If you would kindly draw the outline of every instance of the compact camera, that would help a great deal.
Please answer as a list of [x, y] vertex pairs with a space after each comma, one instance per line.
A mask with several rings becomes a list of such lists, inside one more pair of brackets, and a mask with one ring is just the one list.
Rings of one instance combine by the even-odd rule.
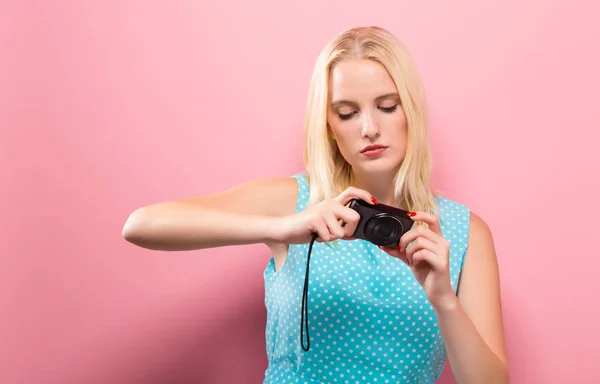
[[398, 246], [401, 236], [412, 228], [414, 222], [408, 215], [408, 211], [383, 204], [371, 204], [359, 199], [353, 199], [349, 202], [348, 207], [358, 212], [361, 218], [352, 237], [359, 238], [368, 241], [376, 245], [395, 248]]

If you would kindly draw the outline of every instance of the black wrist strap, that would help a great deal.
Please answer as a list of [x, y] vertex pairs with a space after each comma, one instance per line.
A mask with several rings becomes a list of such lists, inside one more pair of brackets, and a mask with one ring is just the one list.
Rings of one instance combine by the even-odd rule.
[[[308, 320], [308, 295], [309, 275], [310, 259], [313, 245], [318, 235], [314, 234], [310, 242], [308, 252], [307, 259], [306, 272], [303, 291], [302, 301], [301, 316], [300, 337], [302, 349], [305, 351], [308, 351], [310, 347], [310, 342]], [[306, 331], [306, 335], [307, 343], [305, 348], [304, 341], [304, 328]], [[305, 326], [305, 328], [302, 327]]]

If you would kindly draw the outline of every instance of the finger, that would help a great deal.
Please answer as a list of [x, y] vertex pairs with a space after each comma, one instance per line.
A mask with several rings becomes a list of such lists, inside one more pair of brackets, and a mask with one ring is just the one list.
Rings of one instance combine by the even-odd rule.
[[368, 192], [364, 190], [354, 187], [349, 187], [343, 192], [335, 198], [333, 200], [338, 202], [342, 205], [347, 205], [350, 201], [350, 200], [354, 198], [358, 198], [363, 200], [371, 204], [376, 204], [377, 200]]
[[424, 237], [418, 237], [406, 250], [406, 257], [410, 265], [415, 265], [414, 254], [422, 250], [426, 250], [435, 253], [438, 249], [437, 244], [430, 240]]
[[401, 250], [405, 250], [409, 244], [413, 242], [417, 239], [421, 237], [425, 238], [437, 244], [443, 244], [445, 240], [442, 236], [432, 231], [431, 229], [421, 225], [419, 225], [414, 227], [408, 231], [400, 238], [399, 245]]
[[340, 223], [332, 211], [327, 211], [323, 213], [323, 218], [327, 226], [330, 235], [330, 241], [343, 237], [345, 235], [345, 231]]
[[339, 204], [333, 204], [332, 209], [334, 215], [345, 223], [345, 225], [350, 224], [357, 224], [360, 219], [360, 214], [355, 210]]
[[344, 233], [343, 238], [344, 239], [354, 239], [353, 234], [354, 236], [355, 230], [356, 232], [357, 223], [350, 223], [343, 226]]
[[319, 242], [326, 242], [330, 241], [330, 235], [327, 224], [323, 218], [323, 217], [319, 216], [317, 219], [313, 220], [312, 225], [311, 223], [312, 228], [310, 228], [313, 233], [317, 233], [318, 237], [316, 241]]
[[409, 212], [409, 216], [412, 220], [417, 221], [421, 221], [427, 224], [432, 231], [439, 234], [442, 234], [441, 229], [439, 223], [438, 217], [434, 214], [422, 212]]
[[340, 225], [343, 227], [344, 233], [344, 239], [353, 235], [360, 219], [360, 214], [354, 210], [344, 206], [337, 204], [335, 204], [332, 209], [334, 214], [339, 220]]
[[416, 265], [422, 262], [425, 262], [430, 265], [432, 269], [439, 271], [445, 269], [447, 265], [447, 262], [437, 254], [428, 249], [421, 249], [412, 255], [413, 265]]
[[406, 257], [406, 253], [401, 251], [398, 251], [398, 249], [384, 246], [378, 246], [379, 248], [391, 256], [395, 257], [403, 261], [405, 264], [410, 265]]

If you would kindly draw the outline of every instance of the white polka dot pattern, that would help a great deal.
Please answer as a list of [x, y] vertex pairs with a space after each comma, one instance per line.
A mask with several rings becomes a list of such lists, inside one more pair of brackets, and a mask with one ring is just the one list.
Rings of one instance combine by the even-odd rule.
[[[337, 245], [314, 242], [311, 258], [308, 299], [310, 350], [306, 352], [302, 350], [300, 342], [301, 302], [306, 266], [308, 244], [290, 245], [287, 258], [282, 268], [276, 272], [272, 258], [264, 272], [265, 286], [265, 303], [267, 310], [266, 342], [269, 365], [265, 373], [265, 383], [433, 383], [440, 375], [447, 355], [433, 309], [422, 289], [407, 266], [401, 261], [388, 255], [373, 244], [362, 240], [340, 241]], [[442, 232], [451, 245], [450, 262], [450, 274], [452, 286], [455, 292], [467, 247], [470, 213], [468, 208], [446, 198], [438, 197], [436, 201], [439, 207]], [[305, 174], [294, 175], [299, 185], [297, 211], [305, 210], [309, 192]]]

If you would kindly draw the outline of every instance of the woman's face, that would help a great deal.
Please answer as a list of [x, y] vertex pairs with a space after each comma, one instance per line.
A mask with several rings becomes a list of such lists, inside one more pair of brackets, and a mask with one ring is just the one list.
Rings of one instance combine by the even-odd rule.
[[407, 130], [406, 117], [402, 108], [396, 86], [385, 68], [380, 64], [372, 60], [349, 60], [336, 64], [330, 74], [329, 89], [328, 121], [330, 133], [334, 138], [342, 155], [356, 173], [383, 174], [395, 174], [404, 158], [406, 152]]

